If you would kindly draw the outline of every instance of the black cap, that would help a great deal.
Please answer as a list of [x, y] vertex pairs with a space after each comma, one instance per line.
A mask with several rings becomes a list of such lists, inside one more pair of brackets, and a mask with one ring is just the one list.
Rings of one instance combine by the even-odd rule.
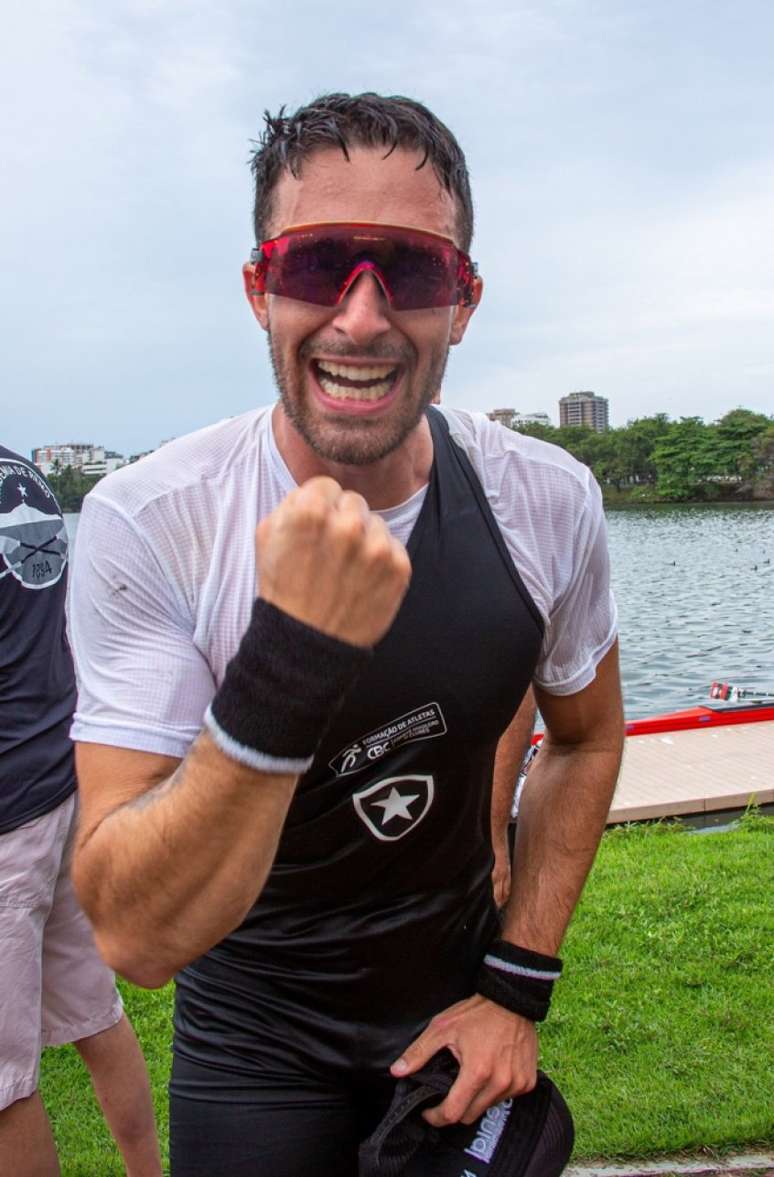
[[569, 1160], [575, 1136], [571, 1114], [557, 1087], [540, 1071], [535, 1089], [525, 1095], [503, 1101], [488, 1110], [472, 1125], [455, 1124], [442, 1129], [434, 1129], [421, 1117], [422, 1110], [439, 1102], [456, 1078], [459, 1066], [451, 1052], [444, 1049], [413, 1075], [398, 1082], [390, 1109], [370, 1137], [360, 1147], [359, 1177], [558, 1177]]

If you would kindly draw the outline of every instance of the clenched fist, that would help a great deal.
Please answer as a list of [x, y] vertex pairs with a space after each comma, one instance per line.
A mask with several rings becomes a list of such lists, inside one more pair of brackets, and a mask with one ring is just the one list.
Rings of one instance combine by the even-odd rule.
[[363, 496], [344, 490], [330, 477], [315, 477], [290, 493], [274, 512], [262, 520], [256, 531], [256, 561], [260, 597], [304, 623], [331, 636], [358, 646], [373, 646], [391, 626], [410, 582], [411, 566], [404, 546], [391, 536], [381, 517], [371, 513]]

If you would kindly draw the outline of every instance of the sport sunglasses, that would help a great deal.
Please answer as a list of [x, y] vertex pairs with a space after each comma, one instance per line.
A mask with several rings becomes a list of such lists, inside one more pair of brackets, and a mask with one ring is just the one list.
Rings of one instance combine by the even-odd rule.
[[376, 277], [393, 309], [403, 311], [461, 305], [472, 306], [477, 269], [475, 263], [448, 238], [422, 230], [370, 223], [322, 223], [292, 227], [252, 251], [251, 261], [255, 266], [254, 294], [270, 293], [327, 307], [337, 306], [361, 272], [368, 271]]

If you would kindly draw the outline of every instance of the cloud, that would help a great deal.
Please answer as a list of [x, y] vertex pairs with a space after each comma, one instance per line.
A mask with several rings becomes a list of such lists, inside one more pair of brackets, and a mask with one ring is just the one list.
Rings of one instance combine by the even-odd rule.
[[129, 451], [272, 397], [263, 344], [241, 299], [240, 265], [251, 245], [248, 152], [264, 107], [292, 106], [328, 89], [402, 91], [426, 100], [457, 133], [469, 158], [477, 210], [476, 254], [487, 282], [485, 300], [449, 367], [446, 399], [484, 410], [499, 405], [555, 410], [559, 395], [586, 386], [610, 396], [614, 421], [660, 409], [716, 416], [733, 403], [773, 411], [770, 358], [774, 226], [769, 198], [774, 172], [768, 125], [774, 87], [767, 51], [774, 15], [766, 2], [743, 0], [732, 18], [719, 6], [578, 0], [486, 4], [408, 2], [375, 9], [345, 0], [333, 9], [308, 0], [272, 6], [247, 0], [30, 0], [7, 13], [0, 64], [0, 118], [7, 182], [0, 191], [4, 440], [20, 449], [74, 433]]

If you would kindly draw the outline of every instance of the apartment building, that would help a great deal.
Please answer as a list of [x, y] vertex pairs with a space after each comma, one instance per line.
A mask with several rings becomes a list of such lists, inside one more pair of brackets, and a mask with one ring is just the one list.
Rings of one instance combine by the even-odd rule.
[[102, 446], [96, 446], [92, 443], [70, 442], [51, 444], [33, 449], [31, 457], [33, 462], [45, 477], [71, 466], [85, 475], [104, 475], [125, 464], [123, 455], [107, 450]]
[[512, 408], [494, 409], [487, 414], [490, 420], [500, 423], [508, 428], [517, 429], [522, 425], [531, 424], [538, 424], [550, 427], [551, 423], [549, 416], [545, 412], [522, 413]]
[[585, 426], [601, 432], [609, 428], [609, 408], [607, 398], [598, 395], [591, 391], [575, 391], [559, 399], [560, 426]]

